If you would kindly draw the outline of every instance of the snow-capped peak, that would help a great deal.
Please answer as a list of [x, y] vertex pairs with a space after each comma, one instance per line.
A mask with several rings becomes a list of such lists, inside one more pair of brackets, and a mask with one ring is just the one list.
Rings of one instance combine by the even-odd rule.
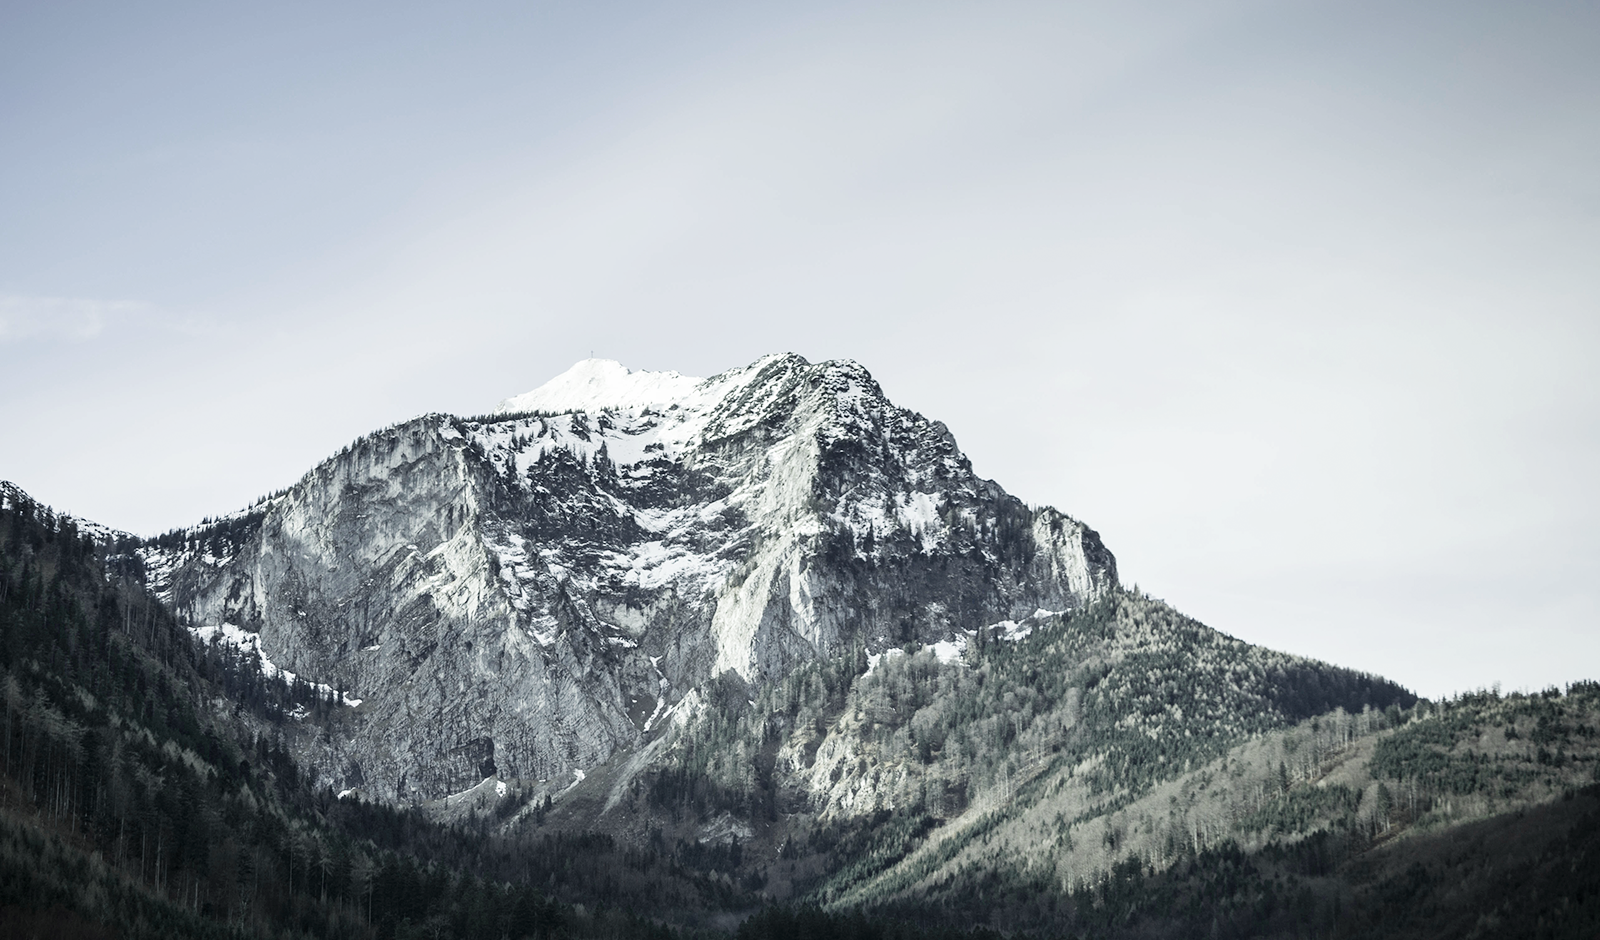
[[701, 378], [684, 376], [674, 371], [662, 372], [632, 371], [613, 359], [585, 359], [533, 391], [504, 400], [497, 409], [498, 413], [534, 411], [557, 413], [606, 409], [664, 409], [689, 397], [701, 382]]

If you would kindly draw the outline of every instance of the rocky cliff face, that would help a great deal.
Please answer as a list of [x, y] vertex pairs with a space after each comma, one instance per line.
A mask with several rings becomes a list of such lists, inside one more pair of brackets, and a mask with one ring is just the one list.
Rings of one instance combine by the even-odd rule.
[[485, 776], [548, 779], [592, 766], [645, 740], [698, 685], [730, 671], [753, 685], [781, 676], [797, 664], [859, 645], [868, 652], [953, 638], [987, 623], [1076, 608], [1116, 587], [1115, 562], [1094, 531], [1051, 508], [1031, 510], [990, 481], [977, 478], [943, 425], [890, 404], [864, 368], [852, 362], [811, 363], [787, 354], [700, 381], [667, 373], [630, 373], [614, 362], [590, 360], [480, 419], [428, 415], [368, 436], [319, 466], [286, 493], [177, 541], [142, 549], [154, 587], [200, 627], [231, 624], [253, 634], [272, 663], [360, 701], [333, 732], [302, 736], [302, 756], [329, 783], [388, 799], [433, 798], [474, 785]]

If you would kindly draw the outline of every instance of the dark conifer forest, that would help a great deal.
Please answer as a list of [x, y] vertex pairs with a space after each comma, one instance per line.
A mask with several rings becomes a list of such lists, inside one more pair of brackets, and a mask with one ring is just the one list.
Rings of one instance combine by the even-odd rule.
[[[442, 827], [417, 813], [346, 799], [308, 787], [276, 732], [294, 707], [320, 705], [310, 686], [266, 679], [255, 662], [225, 648], [202, 645], [133, 579], [112, 577], [96, 544], [37, 504], [20, 502], [0, 516], [0, 681], [5, 703], [0, 792], [0, 935], [75, 937], [436, 937], [650, 936], [660, 928], [614, 904], [625, 897], [641, 910], [671, 891], [687, 892], [695, 904], [708, 903], [693, 892], [715, 888], [667, 875], [639, 890], [626, 873], [655, 865], [655, 859], [623, 852], [609, 838], [552, 834], [515, 846], [466, 827]], [[590, 903], [579, 908], [551, 897], [568, 886]]]

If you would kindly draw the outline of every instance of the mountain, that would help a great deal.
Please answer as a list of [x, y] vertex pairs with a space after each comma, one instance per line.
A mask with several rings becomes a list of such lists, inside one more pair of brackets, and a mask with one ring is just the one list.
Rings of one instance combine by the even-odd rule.
[[591, 360], [482, 417], [429, 414], [361, 438], [290, 487], [234, 514], [138, 539], [40, 506], [11, 484], [0, 484], [0, 682], [6, 717], [0, 766], [0, 933], [72, 936], [486, 936], [993, 937], [989, 931], [1062, 936], [1592, 936], [1600, 924], [1600, 684], [1504, 696], [1484, 691], [1428, 703], [1385, 679], [1243, 643], [1117, 582], [1115, 560], [1091, 529], [1053, 509], [1031, 509], [972, 472], [944, 426], [892, 405], [860, 365], [776, 355], [705, 380]]
[[427, 415], [367, 436], [316, 468], [289, 490], [240, 513], [139, 549], [155, 591], [198, 627], [255, 648], [273, 665], [357, 699], [343, 733], [304, 744], [301, 759], [337, 790], [354, 789], [385, 800], [437, 799], [493, 776], [540, 781], [572, 776], [639, 745], [711, 678], [730, 673], [751, 684], [781, 677], [797, 665], [852, 649], [870, 651], [954, 640], [982, 625], [1080, 606], [1116, 588], [1115, 560], [1092, 529], [1050, 508], [1031, 509], [974, 473], [945, 426], [891, 404], [865, 369], [851, 362], [818, 363], [784, 354], [701, 381], [667, 373], [632, 373], [613, 361], [590, 360], [482, 418]]

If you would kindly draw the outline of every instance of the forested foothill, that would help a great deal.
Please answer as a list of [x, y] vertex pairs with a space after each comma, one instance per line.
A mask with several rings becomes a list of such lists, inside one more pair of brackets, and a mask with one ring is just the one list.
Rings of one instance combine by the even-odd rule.
[[[698, 819], [745, 813], [757, 843], [765, 816], [781, 845], [761, 845], [765, 891], [830, 911], [867, 910], [893, 923], [1073, 936], [1385, 936], [1466, 919], [1484, 935], [1513, 936], [1545, 919], [1556, 936], [1588, 936], [1596, 922], [1594, 859], [1577, 850], [1595, 823], [1593, 786], [1600, 771], [1600, 686], [1590, 682], [1528, 695], [1482, 691], [1428, 703], [1381, 679], [1248, 646], [1202, 626], [1135, 590], [1036, 625], [1026, 638], [972, 643], [958, 661], [942, 661], [929, 649], [810, 665], [759, 693], [746, 709], [708, 709], [679, 743], [648, 796]], [[1482, 839], [1515, 839], [1519, 852], [1487, 852]], [[1425, 916], [1396, 898], [1416, 898]]]
[[[102, 547], [72, 523], [9, 489], [0, 512], [0, 687], [4, 708], [0, 766], [0, 935], [75, 937], [436, 937], [649, 936], [658, 928], [626, 909], [716, 910], [722, 888], [695, 874], [628, 877], [655, 864], [648, 854], [626, 852], [608, 838], [549, 833], [515, 844], [463, 827], [439, 827], [414, 809], [398, 810], [313, 790], [280, 743], [285, 722], [318, 720], [314, 689], [262, 676], [258, 662], [232, 648], [202, 644], [136, 581], [108, 576]], [[563, 892], [584, 898], [587, 905], [558, 901]]]
[[1001, 937], [1595, 937], [1600, 929], [1600, 684], [1515, 694], [1481, 691], [1431, 703], [1375, 677], [1259, 649], [1214, 632], [1138, 591], [1120, 591], [1077, 612], [972, 635], [962, 651], [913, 646], [870, 658], [863, 649], [811, 663], [759, 688], [727, 675], [697, 693], [697, 705], [651, 740], [653, 763], [612, 762], [564, 791], [511, 794], [482, 808], [392, 807], [314, 787], [283, 741], [338, 722], [339, 701], [324, 689], [265, 675], [255, 654], [200, 640], [148, 591], [114, 544], [8, 489], [0, 513], [0, 935], [46, 937], [728, 937], [763, 940]]

